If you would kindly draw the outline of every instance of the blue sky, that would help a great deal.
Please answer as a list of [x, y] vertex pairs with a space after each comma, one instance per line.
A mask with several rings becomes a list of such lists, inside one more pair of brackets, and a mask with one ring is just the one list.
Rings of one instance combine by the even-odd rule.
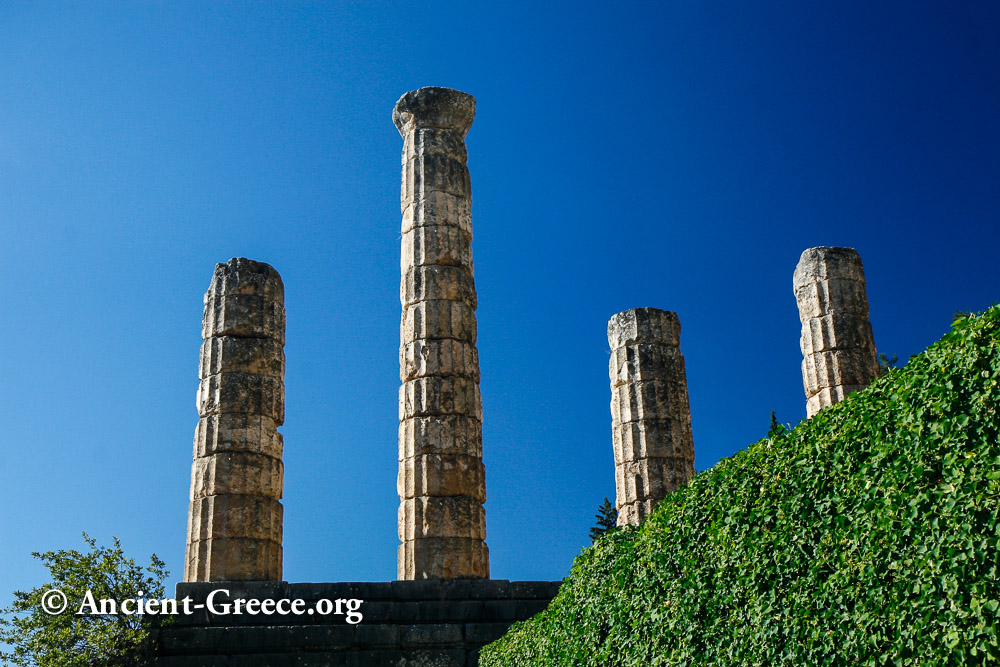
[[269, 262], [282, 274], [286, 287], [285, 578], [290, 581], [388, 580], [395, 577], [400, 138], [389, 115], [403, 92], [430, 84], [458, 88], [478, 98], [478, 114], [469, 136], [487, 482], [488, 545], [495, 579], [560, 579], [584, 544], [598, 503], [614, 494], [605, 328], [611, 314], [642, 305], [679, 313], [699, 471], [765, 435], [772, 409], [784, 423], [805, 417], [792, 272], [802, 250], [817, 245], [855, 246], [865, 262], [876, 342], [880, 350], [907, 359], [941, 336], [957, 309], [980, 310], [999, 300], [1000, 11], [995, 3], [833, 2], [530, 3], [491, 8], [483, 3], [4, 3], [0, 11], [0, 257], [4, 271], [0, 341], [0, 602], [44, 579], [30, 551], [80, 547], [84, 529], [106, 544], [116, 534], [132, 556], [162, 556], [176, 581], [182, 577], [202, 303], [215, 264], [238, 255]]

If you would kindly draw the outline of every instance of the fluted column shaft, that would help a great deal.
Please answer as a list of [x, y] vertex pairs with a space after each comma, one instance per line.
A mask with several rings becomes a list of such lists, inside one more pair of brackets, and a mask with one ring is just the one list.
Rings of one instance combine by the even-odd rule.
[[612, 349], [609, 367], [612, 397], [611, 404], [618, 519], [618, 525], [639, 524], [663, 498], [694, 477], [694, 451], [684, 359], [680, 351], [680, 324], [676, 313], [650, 308], [627, 310], [612, 317], [608, 325], [608, 339]]
[[807, 414], [810, 418], [823, 408], [843, 400], [850, 393], [864, 389], [878, 376], [879, 368], [869, 313], [864, 273], [860, 256], [854, 248], [816, 247], [803, 252], [794, 273], [793, 284], [801, 325], [800, 347], [803, 355], [802, 374], [807, 403]]
[[283, 281], [270, 265], [236, 257], [225, 264], [218, 264], [205, 299], [199, 377], [198, 405], [200, 420], [195, 433], [185, 573], [185, 581], [282, 580], [282, 492], [283, 488], [282, 435], [276, 431], [284, 419], [284, 359], [285, 320]]
[[471, 95], [444, 88], [424, 88], [405, 94], [395, 106], [393, 120], [403, 138], [401, 205], [402, 216], [399, 447], [398, 579], [490, 577], [485, 525], [485, 475], [482, 460], [482, 420], [475, 315], [477, 304], [472, 262], [471, 191], [464, 138], [474, 118], [475, 102]]

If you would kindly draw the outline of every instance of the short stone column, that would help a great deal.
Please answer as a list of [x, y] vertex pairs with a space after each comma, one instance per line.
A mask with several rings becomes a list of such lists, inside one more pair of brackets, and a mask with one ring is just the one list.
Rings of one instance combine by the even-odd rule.
[[680, 351], [680, 323], [676, 313], [650, 308], [640, 308], [622, 312], [612, 317], [608, 325], [608, 338], [611, 348], [609, 369], [612, 397], [611, 404], [618, 519], [618, 525], [638, 525], [666, 495], [676, 490], [694, 476], [694, 451], [684, 359]]
[[811, 417], [824, 407], [837, 403], [853, 392], [864, 389], [878, 376], [879, 368], [869, 316], [869, 310], [864, 273], [860, 256], [855, 249], [839, 247], [815, 247], [803, 251], [794, 273], [793, 284], [801, 325], [800, 347], [803, 355], [802, 374], [807, 403], [807, 416]]
[[429, 87], [404, 94], [397, 103], [392, 118], [403, 138], [401, 206], [402, 214], [401, 300], [402, 308], [400, 357], [398, 511], [398, 579], [451, 578], [489, 578], [489, 563], [485, 524], [485, 475], [482, 460], [482, 422], [475, 312], [477, 305], [472, 263], [471, 190], [464, 138], [474, 120], [475, 100], [470, 95], [450, 89]]
[[285, 319], [283, 283], [278, 273], [267, 264], [237, 257], [217, 266], [205, 299], [199, 374], [198, 409], [201, 417], [195, 433], [185, 573], [185, 581], [282, 580], [282, 507], [280, 500], [283, 491], [282, 436], [276, 431], [284, 419], [284, 359]]

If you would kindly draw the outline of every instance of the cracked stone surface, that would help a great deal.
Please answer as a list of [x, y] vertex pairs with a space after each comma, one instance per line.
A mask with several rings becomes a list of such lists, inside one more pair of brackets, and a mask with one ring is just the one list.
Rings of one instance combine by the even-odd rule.
[[803, 252], [794, 273], [793, 284], [801, 325], [800, 347], [803, 355], [802, 372], [808, 417], [814, 416], [819, 410], [842, 400], [852, 392], [863, 390], [878, 376], [879, 368], [869, 313], [864, 272], [860, 256], [854, 248], [828, 247], [814, 247]]
[[279, 581], [282, 577], [282, 544], [283, 440], [277, 429], [284, 419], [284, 343], [285, 329], [284, 288], [279, 274], [270, 265], [238, 257], [218, 265], [205, 298], [197, 402], [200, 419], [195, 432], [184, 581]]
[[680, 323], [675, 313], [651, 308], [627, 310], [612, 317], [608, 325], [608, 340], [611, 346], [609, 369], [612, 396], [611, 407], [618, 518], [618, 525], [639, 524], [667, 494], [671, 493], [694, 476], [694, 450], [684, 360], [680, 350]]
[[482, 416], [476, 318], [477, 298], [473, 273], [471, 207], [471, 187], [465, 138], [475, 116], [475, 99], [457, 90], [429, 87], [404, 94], [397, 103], [392, 118], [403, 139], [401, 191], [401, 316], [400, 335], [399, 448], [398, 579], [449, 578], [489, 578], [489, 557], [485, 539], [485, 473], [482, 461]]

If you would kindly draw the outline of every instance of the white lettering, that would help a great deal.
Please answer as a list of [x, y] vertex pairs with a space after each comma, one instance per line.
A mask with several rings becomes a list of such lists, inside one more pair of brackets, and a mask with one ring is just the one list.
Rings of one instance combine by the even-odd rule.
[[101, 599], [99, 608], [91, 590], [88, 589], [86, 592], [77, 614], [82, 615], [88, 614], [91, 615], [117, 615], [117, 605], [114, 599]]
[[211, 592], [206, 599], [206, 607], [211, 614], [223, 615], [228, 614], [232, 606], [230, 603], [223, 603], [218, 607], [215, 606], [214, 599], [216, 595], [221, 593], [227, 596], [229, 595], [229, 589], [216, 589]]
[[363, 615], [359, 610], [363, 602], [361, 599], [350, 599], [345, 601], [347, 605], [348, 612], [346, 618], [346, 622], [349, 624], [357, 624], [363, 619]]

